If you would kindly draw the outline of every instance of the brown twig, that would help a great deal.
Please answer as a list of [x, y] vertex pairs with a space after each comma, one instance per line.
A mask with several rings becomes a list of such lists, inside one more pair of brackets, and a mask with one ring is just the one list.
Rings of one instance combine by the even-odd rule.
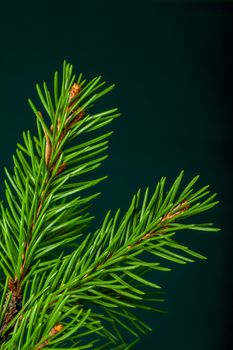
[[[11, 279], [9, 279], [8, 286], [9, 289], [11, 293], [11, 299], [9, 303], [7, 311], [4, 317], [3, 324], [0, 330], [0, 334], [1, 334], [19, 311], [21, 309], [22, 293], [22, 292], [19, 281]], [[11, 327], [2, 338], [1, 342], [4, 342], [8, 337], [8, 336], [12, 330], [13, 327]], [[9, 295], [9, 292], [6, 297], [6, 302]]]

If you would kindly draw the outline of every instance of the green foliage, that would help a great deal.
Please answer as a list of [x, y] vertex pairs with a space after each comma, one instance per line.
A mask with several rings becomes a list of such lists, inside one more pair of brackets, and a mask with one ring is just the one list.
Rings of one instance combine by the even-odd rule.
[[49, 91], [46, 83], [36, 87], [44, 112], [40, 112], [30, 99], [29, 103], [36, 117], [37, 135], [33, 137], [29, 131], [23, 133], [23, 144], [18, 144], [13, 160], [14, 168], [12, 173], [6, 169], [5, 200], [1, 203], [0, 234], [0, 296], [0, 350], [19, 349], [23, 350], [56, 349], [132, 349], [140, 334], [145, 334], [152, 329], [136, 315], [135, 309], [162, 311], [155, 305], [163, 301], [159, 292], [160, 286], [148, 278], [147, 272], [155, 270], [167, 272], [174, 263], [185, 264], [204, 257], [175, 240], [176, 231], [183, 230], [217, 231], [211, 224], [195, 224], [186, 219], [210, 209], [217, 204], [207, 186], [194, 191], [197, 176], [181, 190], [183, 170], [168, 191], [165, 186], [167, 181], [163, 177], [152, 192], [147, 188], [144, 193], [140, 189], [133, 197], [127, 211], [121, 215], [120, 209], [112, 215], [110, 210], [105, 216], [102, 225], [94, 232], [89, 232], [93, 218], [88, 211], [92, 201], [100, 194], [93, 189], [107, 177], [95, 178], [94, 171], [106, 157], [110, 132], [103, 131], [105, 126], [120, 115], [116, 108], [96, 113], [92, 112], [94, 102], [110, 91], [114, 86], [106, 87], [100, 76], [87, 83], [80, 74], [77, 79], [73, 74], [71, 65], [64, 62], [61, 83], [56, 72], [54, 76], [53, 93]]

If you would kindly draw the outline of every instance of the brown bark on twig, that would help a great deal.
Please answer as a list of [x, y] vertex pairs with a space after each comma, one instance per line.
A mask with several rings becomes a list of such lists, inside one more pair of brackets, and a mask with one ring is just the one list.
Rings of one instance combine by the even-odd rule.
[[[0, 335], [5, 330], [8, 325], [19, 311], [21, 309], [22, 293], [22, 292], [19, 281], [13, 281], [11, 278], [8, 283], [8, 287], [11, 293], [11, 299], [9, 303], [8, 308], [4, 317], [3, 324], [0, 330]], [[12, 328], [10, 328], [1, 338], [0, 343], [4, 342], [8, 337], [12, 330]], [[6, 298], [6, 302], [9, 295], [9, 292]]]

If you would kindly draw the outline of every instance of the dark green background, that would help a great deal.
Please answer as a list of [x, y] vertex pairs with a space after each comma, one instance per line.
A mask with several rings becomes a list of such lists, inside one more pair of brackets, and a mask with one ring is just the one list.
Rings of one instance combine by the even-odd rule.
[[0, 175], [3, 180], [3, 165], [10, 165], [16, 142], [21, 139], [21, 132], [26, 128], [34, 129], [34, 118], [26, 102], [29, 96], [35, 99], [34, 83], [50, 79], [53, 72], [60, 68], [64, 57], [74, 64], [76, 72], [84, 72], [89, 78], [101, 74], [108, 82], [117, 84], [115, 91], [101, 102], [103, 106], [118, 106], [123, 115], [113, 126], [115, 133], [112, 138], [110, 149], [111, 157], [104, 163], [101, 172], [110, 176], [102, 187], [102, 197], [95, 204], [94, 209], [99, 218], [110, 208], [126, 208], [132, 195], [140, 186], [152, 185], [165, 174], [171, 182], [182, 168], [186, 170], [186, 181], [196, 174], [201, 174], [200, 185], [211, 184], [212, 191], [218, 191], [219, 206], [202, 216], [204, 221], [213, 221], [222, 229], [221, 233], [203, 233], [187, 232], [180, 234], [180, 240], [186, 242], [208, 257], [207, 261], [176, 267], [171, 274], [153, 274], [154, 281], [162, 282], [167, 292], [166, 309], [170, 310], [168, 315], [147, 314], [143, 316], [154, 327], [154, 332], [142, 340], [135, 349], [159, 349], [200, 350], [229, 349], [232, 279], [231, 267], [232, 237], [231, 177], [230, 140], [232, 132], [232, 33], [233, 7], [230, 3], [200, 2], [113, 1], [68, 1], [59, 2], [9, 2], [1, 6], [1, 52], [0, 61], [1, 87], [1, 129], [0, 144], [1, 164]]

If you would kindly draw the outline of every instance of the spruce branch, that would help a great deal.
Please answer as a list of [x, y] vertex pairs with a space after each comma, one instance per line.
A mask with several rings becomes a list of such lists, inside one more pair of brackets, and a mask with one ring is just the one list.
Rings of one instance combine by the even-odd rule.
[[[159, 292], [161, 287], [147, 276], [149, 271], [170, 271], [171, 263], [185, 264], [205, 257], [175, 240], [177, 230], [218, 231], [210, 224], [190, 223], [190, 218], [216, 206], [215, 195], [210, 194], [208, 186], [195, 190], [198, 175], [182, 188], [183, 170], [168, 191], [165, 177], [160, 180], [153, 191], [140, 189], [133, 197], [128, 209], [122, 216], [120, 209], [113, 215], [108, 211], [101, 226], [93, 232], [89, 232], [93, 218], [89, 212], [90, 204], [100, 193], [87, 193], [107, 177], [88, 178], [106, 157], [110, 132], [103, 132], [102, 128], [120, 115], [116, 108], [92, 114], [93, 104], [114, 87], [105, 88], [100, 76], [87, 83], [80, 74], [77, 80], [73, 74], [71, 65], [64, 62], [61, 83], [57, 71], [54, 76], [53, 94], [45, 83], [36, 86], [43, 109], [37, 108], [30, 99], [30, 105], [36, 117], [37, 135], [33, 136], [29, 131], [23, 133], [23, 144], [17, 144], [16, 153], [13, 157], [14, 168], [12, 173], [6, 169], [5, 192], [5, 201], [1, 203], [0, 236], [0, 267], [3, 277], [0, 287], [0, 350], [14, 349], [31, 350], [68, 348], [79, 349], [93, 348], [98, 349], [132, 349], [140, 334], [148, 333], [152, 329], [135, 314], [134, 310], [141, 309], [163, 312], [156, 304], [164, 301]], [[131, 342], [122, 335], [125, 331], [134, 338]]]

